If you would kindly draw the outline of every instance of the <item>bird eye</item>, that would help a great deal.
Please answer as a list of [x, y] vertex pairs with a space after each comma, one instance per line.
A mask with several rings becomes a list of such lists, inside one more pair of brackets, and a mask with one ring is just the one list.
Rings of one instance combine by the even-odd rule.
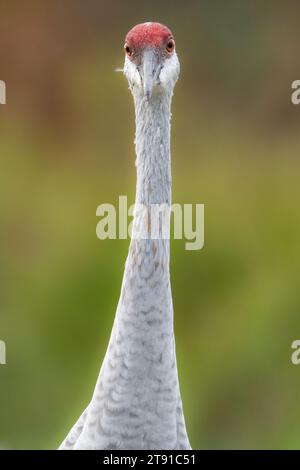
[[127, 44], [125, 44], [124, 47], [125, 52], [129, 58], [130, 57], [131, 57], [133, 53], [132, 48]]
[[175, 43], [174, 38], [173, 40], [172, 38], [168, 40], [166, 48], [169, 53], [170, 53], [174, 50], [175, 46]]

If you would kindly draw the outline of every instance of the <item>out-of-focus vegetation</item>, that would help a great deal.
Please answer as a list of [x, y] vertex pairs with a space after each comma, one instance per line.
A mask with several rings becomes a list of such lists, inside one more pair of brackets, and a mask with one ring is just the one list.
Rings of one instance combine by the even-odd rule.
[[123, 37], [133, 24], [151, 19], [167, 23], [174, 32], [182, 68], [181, 77], [175, 91], [172, 134], [173, 202], [205, 203], [205, 248], [201, 251], [184, 251], [184, 241], [172, 242], [171, 265], [179, 370], [188, 431], [194, 448], [298, 448], [300, 440], [300, 370], [290, 362], [292, 340], [300, 338], [300, 228], [299, 199], [300, 109], [290, 103], [291, 82], [300, 77], [298, 54], [300, 5], [293, 1], [200, 1], [147, 2], [51, 1], [1, 2], [0, 78], [7, 83], [7, 105], [0, 107], [0, 338], [7, 343], [7, 366], [0, 366], [0, 444], [2, 448], [55, 448], [89, 401], [109, 337], [120, 288], [128, 241], [101, 241], [96, 238], [96, 207], [103, 202], [117, 203], [119, 194], [127, 194], [131, 203], [134, 199], [135, 179], [133, 137], [134, 127], [133, 104], [124, 78], [113, 70], [123, 63]]

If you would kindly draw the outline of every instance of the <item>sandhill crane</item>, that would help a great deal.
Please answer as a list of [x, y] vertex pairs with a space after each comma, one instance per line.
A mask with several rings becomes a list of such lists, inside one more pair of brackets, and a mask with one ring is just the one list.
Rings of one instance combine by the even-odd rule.
[[[170, 283], [169, 262], [169, 238], [135, 238], [131, 239], [122, 285], [120, 298], [108, 347], [91, 401], [86, 409], [62, 443], [59, 449], [148, 449], [190, 449], [184, 419], [177, 372], [173, 323], [173, 309]], [[170, 111], [173, 89], [179, 75], [179, 64], [173, 35], [167, 27], [159, 23], [149, 22], [134, 26], [125, 38], [125, 59], [124, 72], [134, 99], [136, 120], [136, 164], [137, 172], [136, 203], [144, 206], [149, 216], [152, 205], [164, 204], [170, 209], [171, 201], [170, 126]], [[133, 224], [133, 233], [138, 226], [145, 225], [145, 213], [136, 211]]]

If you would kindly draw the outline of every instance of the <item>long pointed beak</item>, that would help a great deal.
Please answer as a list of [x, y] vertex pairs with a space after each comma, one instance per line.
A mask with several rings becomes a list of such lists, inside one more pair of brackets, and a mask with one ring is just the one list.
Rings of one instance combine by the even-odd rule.
[[150, 99], [153, 91], [153, 87], [155, 84], [157, 78], [158, 64], [158, 59], [157, 55], [154, 51], [150, 49], [145, 51], [143, 55], [142, 66], [142, 74], [144, 94], [147, 100]]

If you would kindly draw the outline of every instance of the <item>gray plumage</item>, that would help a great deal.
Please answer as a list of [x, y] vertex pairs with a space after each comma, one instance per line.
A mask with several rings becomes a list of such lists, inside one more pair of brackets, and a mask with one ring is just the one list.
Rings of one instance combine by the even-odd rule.
[[[61, 445], [59, 449], [165, 449], [190, 449], [184, 421], [177, 371], [173, 322], [173, 309], [170, 283], [169, 262], [169, 239], [140, 239], [136, 237], [131, 240], [122, 285], [120, 298], [108, 347], [91, 401], [86, 409]], [[145, 225], [153, 204], [166, 204], [168, 216], [171, 202], [170, 123], [170, 109], [173, 89], [179, 74], [179, 64], [175, 49], [171, 54], [163, 55], [145, 41], [142, 46], [140, 55], [135, 57], [126, 56], [124, 69], [134, 100], [136, 116], [136, 161], [137, 175], [136, 202], [146, 207], [146, 213], [136, 209], [133, 226], [133, 233], [140, 227]], [[147, 23], [137, 27], [144, 27], [146, 32], [156, 23]]]

